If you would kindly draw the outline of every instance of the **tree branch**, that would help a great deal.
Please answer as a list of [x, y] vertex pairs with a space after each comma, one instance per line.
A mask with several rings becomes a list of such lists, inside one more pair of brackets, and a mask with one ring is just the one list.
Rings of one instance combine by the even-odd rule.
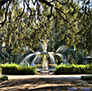
[[6, 5], [5, 17], [4, 21], [1, 23], [0, 24], [1, 25], [3, 26], [5, 22], [6, 20], [7, 22], [7, 15], [9, 6], [11, 2], [11, 0], [10, 0], [7, 6]]
[[0, 8], [1, 10], [1, 6], [8, 2], [9, 1], [11, 0], [0, 0]]
[[23, 0], [23, 4], [24, 8], [23, 6], [23, 12], [19, 15], [16, 17], [15, 21], [19, 18], [17, 17], [21, 17], [24, 13], [25, 8], [25, 4]]
[[59, 1], [58, 0], [56, 1], [60, 3], [58, 4], [64, 5], [68, 4], [69, 0], [66, 1], [68, 2], [62, 3]]
[[[64, 12], [59, 9], [55, 7], [49, 2], [48, 2], [45, 0], [39, 0], [39, 2], [44, 3], [49, 6], [52, 7], [54, 7], [59, 14], [62, 19], [66, 22], [69, 23], [69, 21], [64, 18], [60, 13], [60, 12], [64, 14], [66, 16], [67, 16]], [[63, 4], [67, 4], [65, 3], [60, 3]], [[68, 0], [68, 1], [69, 1], [70, 0]]]
[[30, 9], [29, 5], [26, 1], [26, 0], [23, 1], [26, 3], [26, 4], [29, 10], [32, 12], [31, 7]]

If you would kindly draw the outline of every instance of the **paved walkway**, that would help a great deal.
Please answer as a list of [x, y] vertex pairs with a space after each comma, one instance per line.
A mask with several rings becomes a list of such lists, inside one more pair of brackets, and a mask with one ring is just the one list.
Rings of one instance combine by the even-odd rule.
[[70, 75], [65, 75], [67, 74], [63, 75], [51, 75], [53, 74], [49, 75], [48, 74], [46, 75], [5, 75], [8, 76], [9, 79], [19, 79], [32, 78], [79, 78], [80, 80], [81, 76], [92, 75], [92, 74], [76, 74], [72, 75], [74, 74]]
[[73, 88], [71, 87], [76, 88], [78, 87], [78, 90], [77, 91], [84, 91], [86, 90], [81, 90], [82, 88], [82, 87], [91, 89], [88, 91], [92, 91], [92, 84], [88, 84], [87, 82], [80, 79], [80, 78], [82, 75], [86, 75], [88, 74], [83, 74], [81, 75], [6, 75], [10, 78], [9, 79], [8, 81], [1, 82], [0, 85], [0, 91], [75, 91], [73, 90], [68, 90], [68, 88]]

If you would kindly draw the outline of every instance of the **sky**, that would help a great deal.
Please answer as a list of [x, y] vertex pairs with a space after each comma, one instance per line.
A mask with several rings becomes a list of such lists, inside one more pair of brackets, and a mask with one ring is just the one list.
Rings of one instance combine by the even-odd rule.
[[[90, 4], [89, 5], [91, 9], [92, 7], [92, 0], [90, 0]], [[79, 6], [82, 6], [82, 2], [84, 1], [80, 0]], [[75, 2], [79, 0], [74, 0]], [[84, 0], [87, 2], [89, 0]]]

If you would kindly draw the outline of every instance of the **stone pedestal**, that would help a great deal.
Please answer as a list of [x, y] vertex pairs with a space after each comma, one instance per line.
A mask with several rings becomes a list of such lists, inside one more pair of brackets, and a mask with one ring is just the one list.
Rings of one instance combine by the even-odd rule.
[[41, 71], [41, 74], [44, 75], [48, 75], [49, 73], [49, 71]]
[[42, 67], [42, 70], [40, 71], [48, 71], [49, 70], [48, 67]]
[[46, 55], [44, 55], [43, 60], [42, 67], [42, 71], [48, 71], [48, 63]]

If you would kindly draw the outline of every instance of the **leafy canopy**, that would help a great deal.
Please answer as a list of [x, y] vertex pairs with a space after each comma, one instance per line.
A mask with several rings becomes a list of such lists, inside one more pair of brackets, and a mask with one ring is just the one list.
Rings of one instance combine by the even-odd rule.
[[[0, 9], [0, 16], [1, 14], [0, 24], [1, 28], [0, 29], [0, 33], [1, 33], [3, 38], [3, 42], [5, 42], [7, 48], [8, 48], [12, 49], [14, 53], [17, 53], [18, 51], [22, 52], [24, 50], [20, 49], [25, 46], [29, 46], [31, 49], [37, 46], [40, 39], [44, 39], [45, 37], [50, 38], [52, 33], [55, 31], [60, 31], [61, 33], [61, 37], [58, 38], [62, 41], [65, 37], [65, 44], [69, 46], [73, 45], [74, 47], [79, 48], [86, 49], [90, 52], [92, 43], [91, 39], [92, 32], [91, 34], [92, 28], [91, 30], [92, 22], [92, 10], [90, 6], [91, 1], [89, 0], [88, 1], [82, 0], [77, 0], [78, 2], [76, 3], [72, 0], [9, 0], [8, 2], [3, 5], [2, 3], [2, 7]], [[80, 6], [79, 6], [80, 2], [82, 3], [80, 8]], [[54, 41], [53, 38], [52, 40]]]

